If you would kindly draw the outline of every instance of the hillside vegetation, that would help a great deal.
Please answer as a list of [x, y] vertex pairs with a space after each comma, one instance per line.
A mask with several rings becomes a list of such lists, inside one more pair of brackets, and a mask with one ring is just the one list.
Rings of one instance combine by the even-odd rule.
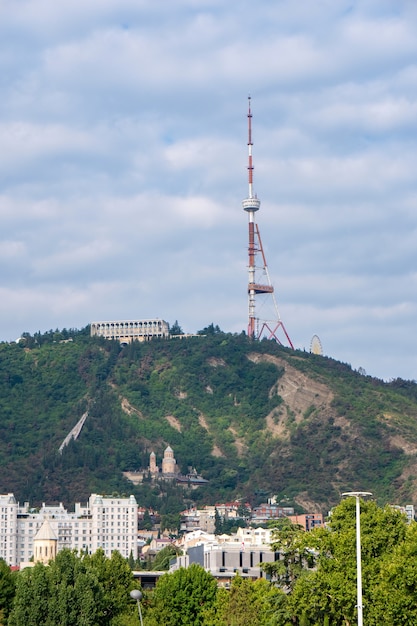
[[[188, 502], [213, 502], [238, 497], [255, 504], [272, 495], [301, 509], [325, 510], [340, 500], [340, 492], [359, 489], [371, 490], [381, 502], [417, 502], [417, 384], [399, 379], [388, 384], [353, 371], [349, 365], [305, 352], [289, 350], [269, 341], [253, 342], [244, 335], [224, 334], [211, 325], [206, 336], [136, 343], [123, 347], [116, 342], [89, 337], [89, 329], [26, 335], [19, 344], [0, 344], [0, 492], [13, 492], [20, 501], [28, 500], [33, 504], [62, 501], [68, 506], [77, 501], [85, 501], [91, 492], [135, 494], [140, 504], [158, 508], [162, 512], [176, 512]], [[159, 464], [166, 446], [170, 444], [183, 474], [193, 467], [210, 483], [193, 491], [167, 483], [153, 484], [147, 477], [142, 485], [134, 486], [122, 473], [148, 467], [150, 451], [155, 451]], [[62, 441], [85, 412], [89, 413], [79, 437], [59, 452]]]

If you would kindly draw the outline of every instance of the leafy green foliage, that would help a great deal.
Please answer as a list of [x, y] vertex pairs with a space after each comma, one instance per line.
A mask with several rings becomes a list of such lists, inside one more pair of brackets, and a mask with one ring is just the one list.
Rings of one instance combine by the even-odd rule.
[[184, 626], [198, 626], [204, 624], [204, 613], [216, 602], [217, 584], [215, 578], [198, 565], [193, 564], [187, 568], [181, 568], [172, 573], [167, 573], [160, 578], [150, 601], [150, 606], [146, 612], [144, 622], [146, 626], [158, 626], [162, 624], [166, 626], [176, 626], [180, 624]]
[[184, 333], [183, 329], [182, 329], [177, 320], [175, 320], [175, 321], [170, 327], [170, 335], [183, 335]]
[[[329, 624], [347, 624], [356, 622], [356, 573], [356, 522], [355, 499], [349, 498], [334, 509], [330, 522], [329, 528], [314, 530], [304, 534], [304, 540], [300, 545], [313, 551], [317, 558], [317, 567], [298, 577], [288, 597], [287, 608], [294, 620], [303, 618], [306, 623], [323, 624], [327, 620]], [[414, 522], [408, 531], [405, 516], [390, 507], [380, 508], [373, 501], [361, 503], [361, 523], [363, 604], [366, 623], [375, 625], [384, 623], [395, 624], [408, 623], [399, 621], [390, 621], [386, 616], [391, 612], [397, 615], [401, 614], [398, 598], [389, 598], [388, 583], [392, 574], [399, 565], [398, 556], [402, 553], [412, 552], [417, 548]], [[402, 602], [407, 594], [407, 584], [401, 580], [397, 580], [398, 591], [403, 591]], [[409, 604], [411, 597], [415, 603], [417, 590], [414, 586], [407, 599]], [[408, 541], [408, 537], [413, 540], [413, 547]]]
[[157, 571], [161, 571], [168, 570], [172, 559], [181, 553], [181, 551], [173, 545], [169, 545], [159, 551], [156, 556], [152, 564], [152, 570]]
[[393, 546], [392, 553], [386, 555], [381, 567], [379, 582], [372, 588], [366, 616], [367, 622], [370, 626], [376, 626], [381, 623], [381, 616], [384, 616], [385, 622], [394, 626], [411, 625], [417, 623], [417, 572], [415, 566], [417, 554], [417, 524], [413, 523], [407, 530], [406, 537], [397, 545]]
[[278, 623], [274, 618], [277, 609], [285, 597], [283, 592], [269, 583], [264, 579], [253, 580], [242, 578], [238, 573], [233, 579], [230, 592], [225, 595], [219, 590], [214, 611], [206, 616], [205, 624], [218, 624], [224, 626], [245, 626], [249, 624], [260, 626], [265, 626]]
[[18, 574], [15, 599], [9, 619], [10, 626], [18, 626], [25, 624], [32, 626], [113, 626], [120, 623], [120, 616], [129, 616], [132, 608], [129, 598], [129, 589], [133, 583], [132, 574], [128, 564], [118, 553], [113, 553], [111, 559], [106, 558], [101, 550], [91, 556], [80, 555], [68, 550], [62, 550], [48, 566], [37, 564], [32, 568], [27, 568]]
[[0, 625], [3, 619], [6, 620], [9, 614], [11, 608], [15, 593], [16, 576], [11, 571], [9, 567], [3, 559], [0, 559]]
[[272, 529], [273, 527], [271, 548], [281, 557], [276, 562], [262, 564], [262, 567], [279, 586], [287, 590], [291, 590], [306, 567], [312, 567], [314, 564], [314, 559], [311, 552], [304, 546], [305, 532], [300, 525], [292, 523], [290, 519], [286, 518], [282, 518], [271, 524]]

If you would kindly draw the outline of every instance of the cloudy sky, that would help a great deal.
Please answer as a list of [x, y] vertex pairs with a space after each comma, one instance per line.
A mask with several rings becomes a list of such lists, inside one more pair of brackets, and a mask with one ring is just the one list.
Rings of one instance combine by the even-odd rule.
[[213, 322], [226, 331], [237, 332], [247, 328], [247, 216], [240, 203], [248, 194], [247, 159], [247, 97], [251, 94], [253, 118], [254, 189], [262, 203], [257, 219], [281, 317], [295, 347], [309, 350], [312, 336], [319, 335], [324, 353], [380, 378], [417, 379], [417, 4], [412, 0], [141, 0], [0, 0], [0, 277], [0, 340], [11, 341], [26, 332], [59, 328], [81, 328], [93, 321], [160, 317], [192, 333]]

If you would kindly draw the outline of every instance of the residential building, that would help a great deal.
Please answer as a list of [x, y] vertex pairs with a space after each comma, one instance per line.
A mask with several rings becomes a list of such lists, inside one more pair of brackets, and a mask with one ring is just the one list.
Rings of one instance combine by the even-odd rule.
[[43, 505], [39, 510], [31, 508], [27, 501], [22, 507], [17, 503], [13, 494], [0, 495], [0, 555], [11, 567], [29, 561], [35, 552], [35, 539], [46, 519], [57, 541], [57, 553], [64, 548], [83, 550], [93, 553], [100, 547], [109, 558], [113, 551], [118, 551], [127, 559], [131, 554], [137, 559], [137, 502], [133, 495], [128, 498], [111, 497], [92, 493], [85, 507], [76, 502], [74, 512], [67, 512], [62, 503], [56, 506]]
[[294, 507], [284, 507], [280, 505], [270, 502], [266, 503], [263, 503], [258, 506], [253, 507], [251, 514], [251, 522], [259, 524], [266, 523], [271, 520], [278, 519], [283, 517], [287, 517], [294, 514]]
[[391, 505], [393, 509], [394, 508], [400, 511], [404, 514], [406, 515], [408, 522], [415, 521], [415, 509], [413, 505], [409, 504], [404, 506], [398, 505]]
[[298, 524], [302, 526], [305, 531], [309, 531], [317, 527], [324, 527], [324, 519], [322, 513], [310, 513], [308, 514], [290, 515], [289, 518], [294, 524]]

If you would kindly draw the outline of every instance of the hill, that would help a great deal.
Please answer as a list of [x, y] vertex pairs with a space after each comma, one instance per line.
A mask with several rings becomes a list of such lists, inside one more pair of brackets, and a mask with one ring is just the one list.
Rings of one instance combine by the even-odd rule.
[[[339, 501], [341, 492], [360, 488], [372, 491], [381, 502], [417, 502], [417, 384], [412, 381], [397, 380], [387, 383], [364, 375], [335, 360], [305, 352], [289, 350], [270, 341], [252, 342], [244, 335], [224, 334], [211, 324], [205, 336], [137, 343], [122, 347], [119, 343], [89, 336], [89, 329], [26, 335], [19, 344], [0, 344], [0, 492], [14, 492], [19, 501], [28, 500], [33, 504], [62, 501], [67, 504], [86, 500], [90, 493], [134, 493], [142, 505], [153, 506], [166, 513], [179, 510], [185, 502], [213, 502], [238, 497], [255, 504], [271, 495], [305, 510], [325, 510]], [[171, 445], [183, 474], [193, 466], [209, 483], [193, 491], [168, 483], [152, 483], [146, 475], [143, 484], [134, 486], [122, 474], [147, 467], [152, 449], [160, 460], [167, 445]], [[63, 440], [84, 414], [87, 418], [79, 436], [60, 451]]]

